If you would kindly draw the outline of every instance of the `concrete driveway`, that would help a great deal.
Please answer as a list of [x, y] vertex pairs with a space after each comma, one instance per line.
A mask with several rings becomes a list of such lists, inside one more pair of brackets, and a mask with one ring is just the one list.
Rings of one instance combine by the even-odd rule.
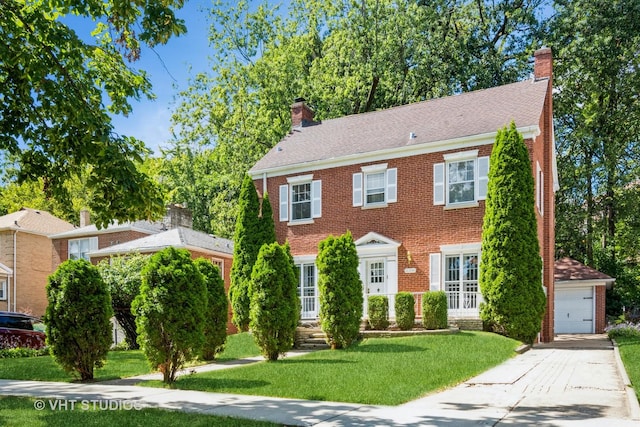
[[558, 336], [556, 343], [539, 345], [499, 366], [453, 388], [395, 407], [237, 395], [141, 387], [119, 384], [85, 384], [0, 380], [0, 395], [16, 395], [62, 399], [115, 399], [131, 401], [144, 407], [155, 407], [271, 421], [285, 425], [310, 426], [541, 426], [608, 426], [615, 427], [640, 426], [640, 409], [612, 345], [605, 335]]

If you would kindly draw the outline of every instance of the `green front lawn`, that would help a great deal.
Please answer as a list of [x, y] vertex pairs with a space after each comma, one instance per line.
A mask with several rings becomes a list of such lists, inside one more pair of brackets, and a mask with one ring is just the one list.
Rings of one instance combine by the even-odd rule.
[[[336, 401], [371, 404], [397, 405], [464, 381], [514, 356], [519, 342], [494, 334], [479, 332], [462, 332], [450, 335], [427, 335], [407, 337], [367, 339], [348, 349], [336, 351], [327, 350], [314, 352], [307, 355], [287, 358], [274, 362], [262, 362], [244, 367], [191, 375], [179, 378], [175, 384], [176, 388], [196, 390], [317, 400]], [[163, 386], [161, 381], [148, 381], [142, 385]]]
[[640, 399], [640, 337], [629, 337], [619, 336], [614, 338], [619, 347], [620, 355], [637, 397]]
[[[0, 359], [0, 378], [5, 379], [70, 382], [77, 379], [62, 370], [51, 356]], [[94, 377], [96, 381], [101, 381], [147, 374], [152, 372], [142, 350], [131, 350], [129, 351], [112, 351], [108, 353], [107, 361], [103, 367], [94, 371]], [[260, 351], [248, 333], [229, 335], [225, 351], [215, 360], [224, 361], [259, 355]]]
[[[72, 410], [52, 410], [46, 406], [44, 410], [35, 410], [36, 399], [16, 397], [0, 397], [0, 426], [17, 427], [27, 426], [34, 427], [68, 427], [107, 426], [198, 426], [227, 427], [278, 426], [278, 424], [249, 420], [244, 420], [227, 417], [153, 409], [107, 411], [93, 410], [83, 410], [79, 404]], [[47, 399], [42, 400], [47, 403]]]

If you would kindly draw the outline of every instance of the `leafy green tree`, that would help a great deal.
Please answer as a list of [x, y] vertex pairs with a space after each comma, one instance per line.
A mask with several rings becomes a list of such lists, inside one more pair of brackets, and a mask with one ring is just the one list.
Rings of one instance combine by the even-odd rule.
[[99, 273], [97, 268], [84, 259], [64, 261], [49, 278], [46, 290], [48, 303], [43, 320], [46, 326], [46, 341], [55, 360], [65, 371], [78, 375], [82, 381], [93, 380], [94, 368], [102, 367], [112, 342], [112, 330], [110, 319], [113, 314], [109, 292]]
[[132, 302], [132, 310], [135, 314], [139, 343], [152, 367], [162, 372], [164, 382], [171, 385], [175, 380], [177, 371], [188, 361], [198, 356], [204, 343], [203, 328], [206, 320], [207, 300], [207, 291], [203, 277], [191, 259], [189, 251], [170, 247], [153, 254], [142, 272], [142, 282], [140, 293]]
[[132, 349], [138, 349], [139, 347], [137, 340], [138, 337], [135, 317], [131, 310], [132, 301], [136, 298], [140, 291], [142, 279], [141, 274], [149, 259], [148, 255], [135, 254], [130, 255], [111, 257], [100, 262], [97, 266], [99, 272], [108, 289], [111, 296], [111, 301], [115, 317], [125, 334], [128, 346]]
[[513, 121], [510, 126], [499, 130], [490, 159], [486, 205], [482, 231], [482, 258], [480, 266], [480, 287], [484, 300], [481, 310], [481, 318], [496, 330], [517, 339], [531, 344], [540, 330], [546, 304], [546, 300], [542, 285], [542, 263], [537, 235], [537, 226], [535, 214], [534, 185], [528, 151]]
[[359, 260], [354, 242], [351, 233], [348, 232], [339, 237], [330, 236], [320, 242], [316, 263], [318, 270], [318, 280], [320, 311], [319, 315], [322, 330], [327, 334], [328, 342], [332, 349], [347, 348], [358, 336], [363, 313], [363, 306], [364, 300], [361, 280], [358, 271]]
[[266, 243], [271, 243], [275, 241], [275, 227], [268, 197], [263, 198], [262, 209], [253, 180], [249, 176], [245, 175], [238, 203], [238, 214], [234, 237], [234, 254], [231, 272], [231, 283], [229, 293], [233, 311], [233, 322], [240, 330], [244, 331], [248, 330], [250, 318], [249, 316], [250, 304], [249, 283], [251, 279], [251, 273], [262, 245]]
[[279, 356], [292, 348], [295, 340], [295, 332], [300, 315], [300, 303], [297, 291], [297, 279], [292, 260], [287, 248], [275, 243], [264, 244], [260, 250], [252, 272], [250, 284], [250, 325], [252, 333], [257, 344], [266, 358], [271, 361], [277, 360]]
[[204, 258], [199, 258], [194, 261], [197, 268], [203, 276], [207, 289], [208, 299], [204, 329], [204, 343], [202, 353], [203, 360], [214, 360], [217, 354], [223, 351], [227, 336], [228, 302], [224, 286], [224, 282], [219, 268]]
[[[88, 205], [97, 224], [105, 225], [113, 219], [132, 220], [162, 215], [162, 199], [157, 186], [137, 168], [146, 149], [143, 142], [114, 132], [110, 114], [128, 114], [132, 109], [130, 102], [143, 96], [152, 97], [151, 86], [144, 72], [135, 71], [126, 62], [139, 59], [141, 43], [151, 46], [164, 43], [172, 36], [184, 33], [187, 27], [173, 13], [184, 3], [179, 0], [136, 2], [121, 2], [110, 0], [102, 2], [69, 1], [27, 2], [16, 0], [0, 1], [0, 38], [5, 42], [0, 45], [0, 149], [20, 159], [19, 179], [24, 180], [44, 179], [44, 193], [59, 200], [68, 200], [66, 181], [85, 174], [87, 190], [92, 194]], [[96, 22], [95, 30], [84, 39], [65, 23], [68, 16], [79, 16]]]
[[637, 262], [640, 237], [640, 224], [637, 219], [638, 183], [640, 172], [637, 160], [640, 156], [640, 104], [636, 96], [640, 89], [640, 61], [638, 53], [640, 42], [640, 5], [634, 0], [594, 1], [579, 0], [573, 1], [562, 0], [554, 2], [555, 13], [550, 21], [546, 43], [553, 47], [557, 60], [554, 69], [554, 86], [559, 89], [554, 95], [554, 109], [560, 188], [556, 195], [556, 252], [561, 256], [570, 256], [621, 280], [616, 282], [622, 292], [609, 292], [607, 301], [609, 314], [620, 315], [623, 304], [618, 297], [634, 295], [640, 288], [640, 269]]

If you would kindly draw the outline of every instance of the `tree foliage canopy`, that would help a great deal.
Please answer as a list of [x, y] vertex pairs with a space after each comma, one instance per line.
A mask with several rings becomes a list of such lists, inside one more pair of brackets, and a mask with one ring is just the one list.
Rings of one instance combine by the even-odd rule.
[[[44, 193], [61, 201], [68, 198], [65, 183], [74, 177], [85, 176], [86, 191], [93, 194], [88, 203], [97, 224], [106, 225], [111, 219], [130, 220], [153, 217], [161, 214], [164, 203], [157, 187], [138, 167], [146, 150], [142, 141], [115, 133], [109, 114], [128, 114], [131, 110], [130, 100], [152, 95], [149, 81], [144, 73], [133, 70], [125, 61], [139, 58], [141, 42], [153, 46], [186, 31], [184, 23], [175, 17], [174, 10], [182, 6], [182, 0], [138, 2], [58, 0], [41, 1], [8, 0], [0, 2], [0, 83], [0, 149], [17, 158], [20, 166], [19, 180], [44, 180]], [[85, 41], [65, 22], [75, 16], [97, 20], [89, 41]]]

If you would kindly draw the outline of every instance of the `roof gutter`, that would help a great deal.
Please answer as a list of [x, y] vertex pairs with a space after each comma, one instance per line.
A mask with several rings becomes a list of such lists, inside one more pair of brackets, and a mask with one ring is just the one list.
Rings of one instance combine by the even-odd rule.
[[[418, 155], [427, 154], [468, 147], [472, 145], [493, 145], [498, 131], [467, 136], [445, 140], [392, 148], [366, 153], [357, 153], [338, 158], [322, 159], [296, 164], [283, 165], [265, 169], [252, 170], [248, 172], [252, 179], [266, 178], [309, 171], [319, 170], [362, 163], [408, 157]], [[541, 133], [540, 127], [535, 125], [516, 128], [518, 132], [526, 139], [533, 139]]]

